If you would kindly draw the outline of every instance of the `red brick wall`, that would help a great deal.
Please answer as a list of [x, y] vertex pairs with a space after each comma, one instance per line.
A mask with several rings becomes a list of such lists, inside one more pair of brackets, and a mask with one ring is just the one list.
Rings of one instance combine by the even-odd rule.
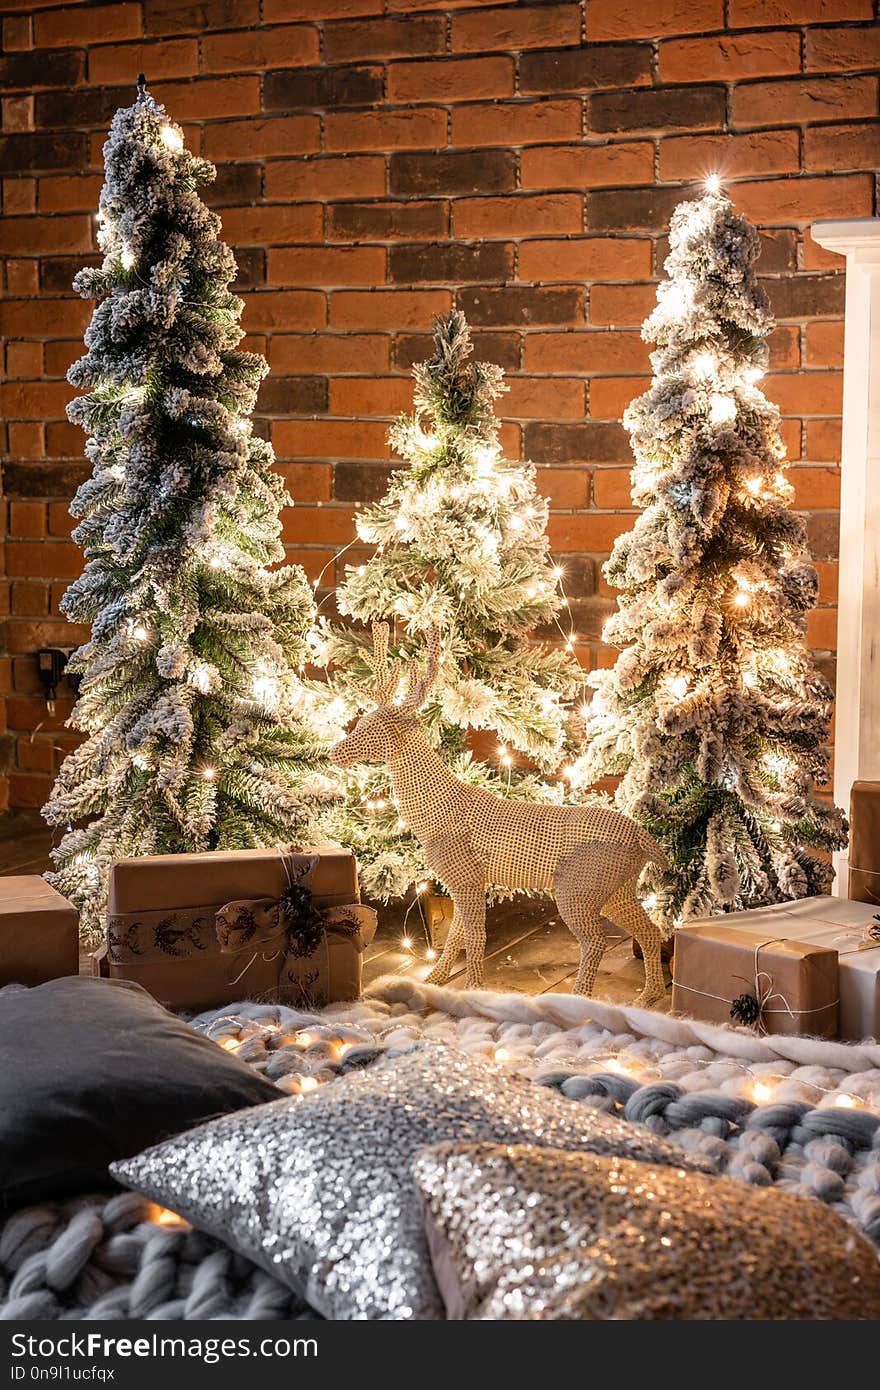
[[812, 219], [874, 214], [880, 33], [871, 0], [588, 0], [584, 3], [481, 3], [475, 0], [172, 0], [56, 6], [3, 0], [2, 118], [5, 380], [8, 622], [6, 759], [13, 805], [41, 804], [59, 753], [67, 700], [50, 719], [39, 696], [32, 653], [40, 644], [78, 638], [57, 615], [58, 598], [81, 562], [68, 536], [67, 500], [84, 471], [81, 432], [65, 423], [66, 367], [77, 354], [91, 308], [68, 292], [71, 276], [93, 249], [103, 134], [116, 106], [130, 101], [138, 69], [220, 172], [212, 197], [238, 257], [250, 339], [271, 361], [260, 408], [298, 505], [284, 520], [290, 552], [314, 577], [353, 536], [352, 509], [382, 488], [388, 467], [387, 420], [410, 402], [409, 365], [423, 353], [430, 317], [457, 302], [475, 327], [479, 351], [507, 368], [511, 390], [503, 402], [506, 450], [533, 458], [552, 503], [551, 540], [566, 568], [585, 664], [607, 659], [595, 637], [611, 602], [598, 569], [616, 534], [629, 526], [628, 445], [618, 417], [646, 380], [648, 353], [637, 328], [653, 301], [668, 214], [701, 175], [717, 167], [729, 176], [735, 202], [764, 232], [762, 268], [779, 321], [766, 390], [782, 406], [799, 507], [805, 511], [821, 578], [821, 605], [810, 619], [810, 639], [830, 667], [834, 645], [843, 284], [840, 263], [811, 242]]

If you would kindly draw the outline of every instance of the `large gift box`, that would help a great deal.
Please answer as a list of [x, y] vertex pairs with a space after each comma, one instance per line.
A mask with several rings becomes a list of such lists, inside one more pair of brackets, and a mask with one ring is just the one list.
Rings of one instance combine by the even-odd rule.
[[77, 974], [79, 966], [78, 914], [75, 908], [39, 875], [12, 875], [0, 877], [0, 985], [16, 983], [32, 986], [63, 976]]
[[725, 924], [797, 941], [809, 947], [819, 946], [836, 951], [839, 963], [839, 1035], [842, 1039], [858, 1041], [880, 1036], [880, 921], [876, 916], [880, 911], [876, 903], [852, 901], [844, 898], [820, 896], [779, 904], [766, 908], [730, 914], [719, 920]]
[[856, 781], [852, 787], [850, 803], [850, 835], [848, 855], [848, 899], [880, 905], [880, 783], [873, 781]]
[[106, 943], [94, 958], [94, 973], [136, 981], [171, 1009], [198, 1011], [249, 998], [315, 1008], [332, 1001], [359, 997], [363, 952], [375, 933], [376, 913], [360, 903], [355, 860], [350, 852], [333, 847], [314, 849], [216, 851], [201, 853], [142, 857], [118, 862], [111, 871]]
[[676, 930], [672, 1010], [712, 1023], [750, 1025], [760, 1032], [789, 1035], [810, 1034], [827, 1038], [838, 1036], [838, 951], [824, 945], [803, 943], [781, 928], [781, 920], [767, 920], [761, 910], [702, 920]]

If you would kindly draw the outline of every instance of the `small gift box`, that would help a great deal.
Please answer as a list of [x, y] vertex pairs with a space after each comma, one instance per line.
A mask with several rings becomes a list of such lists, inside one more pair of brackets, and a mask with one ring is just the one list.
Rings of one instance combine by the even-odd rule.
[[743, 921], [761, 916], [760, 911], [730, 915], [694, 923], [676, 931], [672, 1004], [673, 1011], [718, 1024], [740, 1023], [770, 1034], [810, 1034], [828, 1039], [838, 1035], [838, 951], [789, 939], [768, 923]]
[[848, 856], [848, 879], [847, 896], [851, 900], [880, 905], [880, 781], [855, 781], [852, 787], [850, 805], [850, 834]]
[[195, 854], [152, 856], [120, 861], [111, 871], [107, 942], [94, 959], [95, 973], [135, 980], [171, 1009], [197, 1011], [251, 998], [315, 1008], [332, 1001], [359, 997], [362, 956], [376, 929], [376, 912], [360, 904], [355, 861], [348, 851], [324, 846], [320, 849], [217, 851]]
[[79, 965], [78, 914], [74, 907], [39, 875], [0, 876], [0, 986], [15, 983], [33, 986], [59, 977], [78, 974]]
[[721, 920], [734, 926], [757, 930], [811, 946], [821, 946], [837, 951], [839, 965], [839, 1036], [846, 1040], [857, 1041], [880, 1036], [880, 910], [875, 902], [852, 901], [844, 898], [821, 896], [778, 904], [767, 908], [731, 914]]

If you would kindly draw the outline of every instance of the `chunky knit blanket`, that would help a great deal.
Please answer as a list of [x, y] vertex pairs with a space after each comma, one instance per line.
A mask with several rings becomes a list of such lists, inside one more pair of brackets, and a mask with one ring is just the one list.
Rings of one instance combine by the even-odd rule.
[[[500, 1062], [580, 1102], [616, 1113], [716, 1158], [720, 1168], [741, 1180], [798, 1192], [826, 1202], [880, 1245], [880, 1043], [840, 1044], [805, 1038], [772, 1038], [572, 996], [458, 992], [391, 976], [375, 983], [363, 1000], [313, 1013], [251, 1003], [198, 1016], [192, 1024], [293, 1094], [307, 1092], [385, 1051], [405, 1048], [417, 1039], [432, 1039]], [[125, 1192], [25, 1210], [14, 1215], [0, 1232], [0, 1318], [288, 1319], [314, 1316], [275, 1280], [215, 1241]]]

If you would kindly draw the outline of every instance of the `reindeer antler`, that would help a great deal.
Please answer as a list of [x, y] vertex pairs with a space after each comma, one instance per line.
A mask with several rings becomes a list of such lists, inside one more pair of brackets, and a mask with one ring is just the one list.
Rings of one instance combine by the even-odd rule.
[[406, 695], [400, 706], [402, 712], [413, 713], [423, 705], [435, 684], [439, 670], [440, 652], [440, 637], [438, 628], [432, 625], [427, 631], [427, 644], [428, 656], [425, 674], [420, 678], [417, 664], [413, 661], [409, 666], [407, 678], [408, 682]]
[[401, 672], [401, 663], [396, 658], [389, 666], [388, 651], [390, 630], [387, 622], [378, 622], [372, 624], [373, 656], [365, 654], [365, 660], [373, 674], [375, 681], [375, 698], [378, 705], [391, 705], [396, 695]]

